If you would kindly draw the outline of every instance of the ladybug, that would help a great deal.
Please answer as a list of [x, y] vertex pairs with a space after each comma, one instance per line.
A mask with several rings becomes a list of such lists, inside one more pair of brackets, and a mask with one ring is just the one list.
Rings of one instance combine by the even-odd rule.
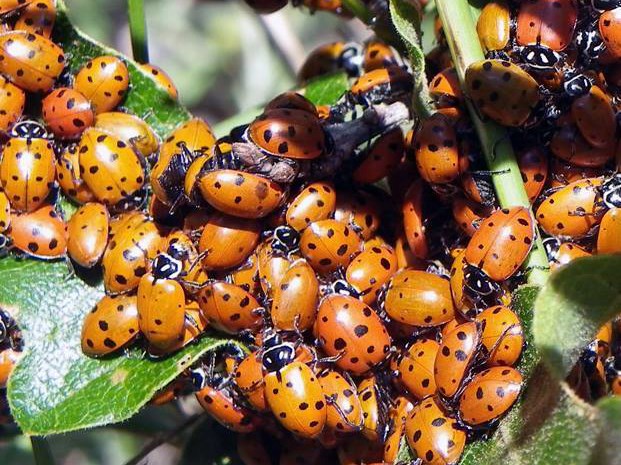
[[341, 433], [346, 432], [348, 433], [360, 431], [363, 425], [363, 413], [359, 397], [356, 391], [356, 387], [351, 380], [334, 370], [327, 369], [319, 373], [318, 377], [325, 399], [327, 406], [327, 413], [326, 428]]
[[395, 463], [402, 445], [405, 440], [405, 423], [408, 415], [413, 410], [414, 406], [405, 396], [398, 396], [394, 402], [394, 406], [390, 410], [388, 416], [391, 427], [385, 442], [383, 459], [385, 464], [390, 464]]
[[261, 291], [261, 286], [259, 281], [258, 258], [256, 253], [252, 253], [246, 261], [235, 269], [229, 272], [226, 277], [227, 282], [230, 282], [239, 286], [254, 295]]
[[0, 112], [0, 131], [8, 133], [15, 123], [20, 120], [24, 110], [25, 104], [25, 92], [21, 89], [12, 83], [6, 78], [4, 76], [0, 76], [0, 108], [3, 108]]
[[516, 370], [510, 367], [497, 366], [489, 368], [474, 376], [460, 396], [458, 413], [460, 421], [471, 427], [486, 427], [497, 420], [510, 409], [519, 396], [523, 382], [522, 375]]
[[462, 386], [468, 378], [472, 367], [477, 360], [482, 341], [481, 342], [482, 333], [480, 323], [471, 321], [456, 326], [453, 330], [444, 335], [435, 359], [434, 370], [435, 383], [442, 398], [449, 401], [459, 394]]
[[455, 315], [449, 280], [431, 273], [415, 270], [402, 270], [391, 279], [381, 300], [381, 307], [391, 319], [406, 324], [424, 327], [438, 326], [451, 320]]
[[286, 192], [280, 185], [264, 177], [242, 171], [225, 169], [198, 174], [199, 188], [204, 200], [217, 209], [231, 215], [244, 218], [261, 218], [275, 210], [285, 200]]
[[184, 290], [180, 282], [180, 277], [183, 267], [181, 262], [166, 253], [159, 253], [151, 263], [151, 270], [140, 278], [137, 293], [138, 299], [137, 303], [140, 329], [151, 346], [158, 350], [166, 350], [183, 337], [185, 318], [185, 305], [186, 299]]
[[41, 207], [33, 212], [16, 215], [12, 218], [10, 236], [12, 243], [12, 247], [17, 249], [32, 257], [47, 260], [60, 258], [66, 256], [67, 247], [66, 238], [66, 224], [53, 207], [48, 205]]
[[104, 112], [96, 115], [94, 121], [94, 127], [110, 134], [129, 144], [144, 157], [148, 157], [157, 151], [159, 147], [159, 141], [158, 137], [153, 130], [143, 119], [131, 114], [119, 112]]
[[[449, 108], [458, 106], [463, 101], [463, 97], [457, 73], [454, 67], [450, 67], [441, 71], [430, 80], [429, 87], [430, 94], [436, 103], [438, 108]], [[482, 15], [488, 5], [492, 5], [495, 3], [489, 3], [481, 12]]]
[[199, 264], [199, 255], [192, 241], [184, 231], [175, 231], [167, 236], [164, 242], [163, 250], [171, 257], [181, 263], [182, 270], [179, 275], [182, 279], [182, 284], [188, 293], [192, 294], [206, 282], [208, 281], [208, 277], [206, 273]]
[[110, 295], [125, 293], [137, 288], [142, 277], [147, 274], [147, 268], [150, 260], [154, 259], [160, 249], [163, 239], [160, 231], [155, 223], [151, 221], [144, 214], [138, 213], [127, 217], [122, 223], [115, 225], [111, 221], [110, 226], [111, 234], [102, 261], [103, 279], [106, 292]]
[[[555, 156], [578, 167], [591, 168], [600, 168], [614, 158], [615, 154], [615, 145], [611, 139], [605, 147], [596, 147], [590, 144], [582, 135], [576, 125], [570, 124], [566, 124], [557, 129], [552, 138], [550, 145], [550, 149]], [[605, 127], [606, 123], [602, 122], [602, 127]]]
[[360, 53], [359, 46], [355, 44], [346, 44], [343, 42], [339, 41], [322, 45], [312, 50], [308, 55], [298, 73], [298, 77], [299, 81], [304, 82], [315, 77], [338, 71], [342, 66], [352, 76], [357, 76], [359, 73], [359, 66], [348, 66], [349, 62], [346, 58], [350, 56], [358, 57]]
[[416, 399], [422, 399], [436, 394], [436, 386], [434, 374], [434, 369], [435, 361], [440, 345], [433, 338], [425, 337], [414, 342], [406, 349], [402, 350], [396, 359], [395, 367], [393, 374], [397, 384]]
[[464, 253], [463, 280], [463, 292], [474, 308], [462, 312], [465, 316], [470, 317], [481, 309], [492, 305], [505, 304], [509, 302], [510, 296], [506, 287], [504, 287], [499, 283], [493, 280], [480, 268], [466, 263]]
[[481, 341], [488, 353], [487, 366], [511, 366], [515, 364], [520, 357], [524, 343], [524, 336], [522, 326], [519, 317], [510, 309], [501, 305], [489, 307], [476, 316], [476, 320], [479, 321], [482, 330]]
[[599, 200], [599, 191], [602, 181], [598, 178], [588, 178], [581, 180], [575, 181], [549, 195], [539, 206], [535, 215], [539, 225], [548, 235], [559, 236], [576, 239], [589, 235], [600, 221], [604, 213], [604, 209]]
[[461, 229], [463, 233], [470, 237], [478, 230], [482, 221], [491, 214], [491, 208], [462, 197], [456, 197], [452, 202], [452, 213], [456, 224]]
[[533, 146], [519, 151], [516, 155], [519, 169], [529, 201], [533, 203], [541, 193], [548, 177], [548, 158], [543, 151], [539, 147]]
[[414, 139], [415, 158], [418, 171], [423, 179], [431, 184], [444, 184], [454, 181], [459, 175], [459, 168], [458, 164], [459, 150], [455, 130], [449, 118], [439, 112], [434, 114], [423, 122]]
[[328, 410], [320, 381], [306, 363], [295, 360], [296, 350], [292, 343], [284, 342], [278, 333], [273, 333], [264, 338], [262, 360], [264, 373], [265, 391], [267, 402], [275, 417], [285, 428], [298, 436], [311, 439], [317, 437], [322, 431], [327, 421]]
[[265, 394], [265, 383], [263, 377], [263, 367], [261, 357], [261, 349], [245, 356], [236, 366], [233, 373], [234, 380], [236, 386], [250, 405], [259, 412], [264, 412], [269, 410]]
[[78, 209], [70, 219], [67, 225], [67, 250], [70, 258], [84, 268], [91, 268], [97, 264], [103, 255], [108, 242], [109, 215], [105, 206], [97, 203], [87, 203]]
[[23, 353], [10, 347], [3, 349], [0, 353], [0, 389], [5, 389], [10, 376], [15, 366], [21, 357]]
[[79, 172], [79, 158], [77, 145], [71, 143], [61, 154], [56, 166], [56, 178], [58, 183], [64, 194], [76, 202], [80, 204], [97, 201], [96, 197], [90, 189], [82, 180]]
[[387, 176], [399, 163], [403, 157], [405, 148], [403, 133], [399, 126], [379, 136], [373, 144], [362, 156], [361, 162], [352, 173], [352, 181], [362, 184], [372, 184], [377, 182]]
[[196, 398], [203, 409], [215, 420], [226, 428], [239, 433], [248, 433], [254, 431], [258, 425], [258, 420], [253, 412], [244, 406], [232, 388], [228, 383], [228, 378], [222, 376], [213, 372], [213, 366], [207, 370], [201, 369], [193, 369], [191, 373], [192, 380], [197, 390], [195, 394]]
[[0, 3], [0, 15], [6, 16], [10, 13], [13, 13], [20, 10], [27, 6], [35, 0], [2, 0]]
[[400, 64], [399, 63], [396, 52], [388, 45], [382, 42], [376, 40], [372, 40], [365, 45], [364, 54], [362, 61], [362, 66], [365, 72], [369, 72], [374, 70], [388, 67]]
[[238, 334], [242, 332], [255, 331], [260, 328], [262, 321], [262, 308], [256, 298], [239, 286], [221, 281], [217, 281], [203, 286], [198, 292], [197, 299], [203, 314], [213, 327], [228, 334]]
[[111, 111], [122, 102], [129, 88], [129, 73], [126, 65], [121, 59], [114, 56], [99, 56], [88, 61], [77, 73], [74, 79], [73, 88], [87, 98], [91, 103], [93, 111], [98, 114], [99, 113]]
[[169, 97], [173, 100], [178, 100], [179, 95], [178, 90], [173, 81], [171, 77], [161, 68], [152, 64], [146, 63], [139, 65], [139, 68], [152, 78], [159, 86], [165, 89]]
[[109, 205], [114, 205], [136, 193], [143, 187], [145, 180], [145, 172], [142, 158], [125, 142], [98, 129], [88, 128], [84, 132], [80, 141], [78, 151], [78, 157], [81, 177], [100, 202]]
[[46, 92], [50, 90], [61, 73], [65, 65], [65, 57], [62, 49], [52, 41], [40, 35], [25, 31], [16, 30], [0, 34], [0, 72], [17, 86], [26, 91], [33, 92]]
[[139, 335], [139, 326], [137, 300], [136, 295], [121, 295], [117, 296], [103, 296], [85, 317], [82, 328], [81, 341], [82, 352], [88, 356], [95, 357], [101, 357], [112, 353], [130, 344]]
[[9, 229], [11, 221], [11, 206], [9, 200], [7, 196], [4, 192], [0, 191], [0, 234], [4, 233]]
[[385, 398], [386, 394], [379, 384], [376, 375], [372, 375], [362, 379], [359, 383], [357, 388], [357, 392], [363, 415], [363, 424], [362, 435], [369, 441], [382, 443], [387, 435], [389, 426], [388, 411]]
[[381, 289], [397, 271], [397, 257], [394, 250], [389, 245], [379, 245], [377, 246], [365, 247], [365, 250], [355, 257], [346, 269], [345, 277], [347, 281], [358, 293], [362, 301], [368, 305], [372, 305], [377, 300]]
[[319, 273], [324, 274], [334, 271], [340, 267], [347, 267], [351, 261], [354, 255], [360, 251], [362, 244], [361, 240], [357, 233], [351, 228], [345, 224], [336, 220], [327, 219], [311, 223], [309, 227], [304, 230], [301, 236], [300, 243], [300, 250], [302, 254], [313, 268]]
[[266, 110], [248, 126], [248, 138], [267, 154], [282, 157], [296, 159], [315, 159], [326, 151], [327, 145], [326, 136], [316, 114], [312, 114], [305, 110], [293, 109], [280, 109]]
[[428, 248], [425, 231], [424, 220], [422, 212], [422, 208], [424, 189], [425, 184], [420, 179], [414, 181], [406, 193], [402, 204], [403, 222], [405, 236], [410, 250], [414, 257], [423, 260], [427, 258], [428, 252]]
[[356, 80], [352, 85], [350, 90], [350, 94], [353, 101], [367, 107], [372, 104], [388, 103], [406, 95], [410, 93], [412, 89], [413, 83], [411, 74], [399, 66], [390, 66], [383, 68], [379, 68], [365, 73]]
[[621, 58], [621, 40], [618, 36], [619, 27], [621, 23], [621, 7], [617, 7], [610, 10], [605, 11], [599, 16], [598, 25], [600, 34], [606, 49], [607, 54], [611, 57], [615, 59]]
[[15, 320], [9, 312], [1, 308], [0, 309], [0, 347], [6, 347], [7, 345], [12, 348], [21, 350], [22, 341], [21, 340], [21, 332]]
[[535, 232], [532, 218], [529, 210], [524, 207], [515, 207], [508, 209], [498, 210], [483, 221], [468, 243], [465, 254], [465, 261], [479, 268], [494, 281], [503, 281], [514, 274], [526, 259], [532, 247]]
[[587, 142], [593, 146], [599, 148], [604, 148], [614, 144], [617, 125], [614, 111], [611, 99], [600, 87], [593, 85], [588, 93], [574, 99], [571, 106], [571, 113], [576, 125]]
[[49, 196], [55, 183], [55, 156], [53, 147], [43, 127], [32, 121], [25, 121], [17, 124], [10, 133], [11, 137], [6, 143], [3, 148], [0, 161], [0, 183], [11, 204], [12, 209], [19, 211], [32, 212], [41, 206]]
[[555, 51], [562, 51], [571, 43], [577, 23], [578, 13], [578, 6], [576, 0], [538, 0], [521, 3], [517, 15], [516, 40], [519, 45], [543, 45]]
[[512, 21], [510, 8], [504, 0], [500, 0], [486, 3], [481, 12], [477, 22], [476, 28], [480, 43], [486, 52], [492, 52], [505, 50], [509, 44], [511, 37]]
[[298, 110], [305, 111], [314, 116], [318, 116], [318, 111], [316, 106], [309, 100], [299, 93], [292, 91], [287, 91], [275, 97], [264, 107], [264, 111], [267, 112], [271, 110], [281, 109]]
[[274, 288], [271, 294], [272, 302], [270, 316], [274, 326], [277, 330], [302, 331], [311, 328], [315, 320], [317, 308], [319, 301], [319, 283], [312, 267], [305, 260], [301, 259], [293, 263], [289, 269], [284, 273], [279, 285]]
[[612, 254], [621, 253], [621, 246], [619, 243], [619, 239], [621, 232], [621, 208], [610, 208], [602, 218], [597, 235], [596, 249], [598, 254]]
[[35, 33], [50, 39], [55, 21], [56, 17], [56, 8], [53, 0], [37, 0], [31, 2], [22, 9], [14, 27], [15, 30], [23, 30], [28, 32]]
[[522, 126], [528, 119], [540, 100], [539, 85], [532, 77], [516, 65], [508, 61], [502, 60], [482, 60], [472, 64], [466, 69], [465, 82], [467, 92], [479, 111], [493, 120], [505, 126], [516, 127]]
[[409, 414], [405, 423], [407, 441], [409, 446], [424, 463], [430, 465], [457, 464], [464, 450], [466, 439], [466, 433], [459, 426], [457, 421], [445, 413], [443, 409], [435, 397], [428, 397], [415, 406]]
[[94, 114], [92, 110], [90, 102], [79, 92], [69, 88], [57, 88], [43, 99], [42, 104], [42, 113], [45, 123], [56, 137], [63, 139], [74, 139], [79, 137], [86, 128], [92, 126], [94, 122]]
[[259, 241], [261, 230], [260, 224], [252, 220], [217, 213], [210, 216], [204, 226], [198, 245], [198, 250], [202, 257], [201, 263], [206, 270], [220, 270], [229, 269], [240, 265], [251, 255]]
[[496, 205], [496, 198], [493, 187], [491, 177], [488, 173], [470, 170], [461, 174], [461, 186], [465, 195], [471, 200], [484, 206], [489, 207]]
[[391, 339], [378, 315], [368, 306], [354, 297], [346, 295], [331, 294], [323, 298], [320, 303], [314, 328], [314, 334], [318, 338], [320, 347], [330, 357], [341, 356], [335, 363], [338, 367], [355, 375], [362, 375], [375, 366], [383, 362], [389, 354], [391, 346]]
[[364, 190], [348, 191], [340, 189], [338, 193], [336, 206], [333, 217], [338, 221], [347, 224], [365, 240], [371, 239], [376, 233], [380, 226], [381, 216], [383, 210], [386, 206], [380, 200], [377, 195], [374, 195], [372, 190]]
[[615, 396], [621, 395], [621, 369], [618, 368], [617, 357], [609, 357], [605, 362], [605, 375], [610, 387], [610, 393]]
[[177, 351], [188, 345], [202, 335], [206, 330], [208, 326], [208, 322], [203, 316], [197, 303], [193, 301], [186, 301], [183, 335], [177, 339], [174, 343], [164, 348], [157, 347], [153, 345], [149, 346], [149, 355], [152, 357], [159, 357], [168, 355]]
[[215, 136], [211, 128], [203, 119], [197, 118], [193, 118], [178, 127], [162, 142], [159, 155], [159, 159], [167, 162], [174, 154], [179, 153], [181, 148], [185, 147], [190, 153], [203, 155], [210, 154], [217, 143]]
[[275, 289], [279, 287], [285, 275], [292, 265], [293, 261], [298, 257], [290, 257], [280, 252], [273, 247], [274, 239], [261, 243], [257, 248], [258, 268], [260, 285], [264, 293], [269, 296], [273, 293]]

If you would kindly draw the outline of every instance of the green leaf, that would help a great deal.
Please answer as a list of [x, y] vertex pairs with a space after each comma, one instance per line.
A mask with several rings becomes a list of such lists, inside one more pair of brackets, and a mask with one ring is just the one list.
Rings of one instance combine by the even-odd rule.
[[564, 379], [576, 362], [585, 346], [592, 340], [601, 326], [621, 312], [621, 256], [596, 256], [577, 260], [563, 267], [552, 275], [535, 302], [535, 317], [533, 323], [534, 341], [551, 372], [560, 379]]
[[602, 399], [597, 404], [599, 412], [601, 429], [597, 444], [591, 459], [590, 465], [621, 465], [621, 398], [615, 396]]
[[66, 14], [66, 8], [63, 2], [58, 2], [58, 12], [53, 40], [62, 47], [66, 55], [68, 68], [73, 75], [87, 62], [92, 58], [103, 55], [112, 55], [117, 56], [124, 60], [127, 65], [129, 71], [131, 87], [123, 104], [123, 108], [129, 112], [143, 118], [163, 140], [173, 129], [186, 120], [190, 118], [189, 112], [177, 101], [171, 99], [167, 92], [148, 74], [141, 70], [136, 63], [118, 52], [99, 43], [72, 26]]
[[[0, 302], [18, 311], [17, 318], [22, 329], [26, 346], [24, 356], [16, 368], [9, 382], [8, 395], [14, 417], [25, 433], [39, 435], [63, 432], [121, 421], [132, 416], [159, 390], [207, 351], [218, 347], [228, 342], [208, 337], [170, 357], [160, 361], [147, 360], [140, 350], [130, 350], [127, 354], [104, 360], [96, 360], [85, 357], [80, 350], [80, 336], [83, 317], [103, 294], [99, 276], [86, 276], [86, 281], [70, 276], [66, 264], [6, 258], [0, 261]], [[130, 73], [131, 87], [124, 104], [126, 110], [145, 119], [162, 139], [174, 128], [190, 117], [189, 113], [149, 76], [140, 70], [134, 62], [95, 42], [72, 27], [67, 18], [65, 5], [59, 2], [55, 40], [65, 49], [70, 70], [73, 74], [92, 57], [108, 54], [119, 56], [126, 62]], [[61, 208], [71, 214], [71, 204], [63, 200]]]
[[343, 72], [338, 72], [317, 77], [309, 81], [306, 86], [304, 96], [316, 105], [332, 105], [349, 89], [349, 85], [346, 74]]
[[405, 0], [390, 0], [390, 11], [393, 24], [401, 37], [407, 49], [412, 70], [414, 81], [412, 107], [419, 117], [424, 118], [428, 117], [433, 113], [434, 109], [431, 103], [425, 70], [425, 55], [422, 48], [421, 37], [421, 29], [420, 25], [421, 19], [419, 13], [412, 3]]
[[134, 415], [153, 395], [206, 352], [224, 345], [227, 341], [207, 337], [168, 358], [156, 361], [147, 359], [140, 350], [134, 349], [113, 358], [98, 360], [83, 356], [80, 346], [80, 336], [83, 317], [103, 294], [100, 284], [87, 285], [76, 277], [68, 278], [69, 271], [65, 263], [45, 263], [7, 258], [0, 261], [0, 295], [3, 303], [18, 311], [17, 317], [26, 341], [25, 354], [9, 380], [9, 400], [13, 414], [24, 433], [40, 435], [64, 432], [122, 421]]

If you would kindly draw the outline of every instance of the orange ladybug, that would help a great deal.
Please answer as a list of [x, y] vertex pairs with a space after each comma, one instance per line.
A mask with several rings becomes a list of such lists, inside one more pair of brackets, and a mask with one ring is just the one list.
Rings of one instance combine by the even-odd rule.
[[6, 78], [4, 76], [0, 76], [0, 107], [4, 111], [0, 111], [0, 130], [4, 132], [9, 132], [13, 125], [18, 121], [19, 121], [23, 113], [25, 104], [25, 92]]
[[92, 126], [94, 122], [94, 114], [88, 100], [79, 92], [69, 88], [57, 88], [43, 99], [42, 104], [42, 114], [45, 122], [55, 136], [62, 139], [74, 139], [79, 137], [86, 128]]
[[242, 332], [255, 331], [260, 328], [262, 321], [261, 313], [263, 309], [254, 296], [238, 286], [224, 282], [215, 282], [208, 284], [198, 291], [197, 299], [203, 314], [212, 326], [219, 330], [229, 334], [238, 334]]
[[347, 281], [358, 293], [362, 301], [371, 306], [378, 298], [381, 289], [397, 271], [397, 256], [393, 249], [387, 245], [373, 246], [367, 248], [365, 244], [365, 250], [355, 257], [346, 270], [345, 276]]
[[319, 273], [324, 274], [335, 270], [339, 267], [347, 267], [351, 261], [354, 255], [360, 251], [362, 244], [359, 236], [353, 229], [339, 221], [330, 219], [313, 222], [309, 227], [304, 230], [300, 239], [300, 250], [302, 254], [313, 268]]
[[313, 222], [330, 218], [330, 216], [334, 213], [336, 205], [336, 191], [333, 184], [329, 182], [320, 181], [309, 184], [294, 197], [290, 199], [286, 212], [286, 223], [298, 231], [301, 231]]
[[429, 118], [424, 120], [414, 139], [414, 146], [417, 168], [422, 178], [430, 184], [445, 184], [451, 182], [457, 178], [460, 172], [458, 164], [459, 150], [454, 127], [450, 119], [441, 113], [435, 113]]
[[91, 103], [94, 112], [98, 114], [112, 110], [118, 106], [124, 98], [129, 87], [129, 73], [126, 65], [120, 58], [113, 56], [99, 56], [88, 61], [77, 73], [74, 80], [73, 88], [87, 98]]
[[12, 217], [10, 236], [13, 247], [25, 253], [29, 256], [46, 260], [61, 258], [66, 256], [67, 247], [66, 236], [66, 224], [59, 214], [55, 211], [53, 206], [48, 205], [40, 208], [30, 213], [19, 214]]
[[67, 248], [69, 256], [82, 267], [91, 268], [97, 264], [103, 255], [108, 241], [109, 213], [104, 205], [96, 203], [87, 203], [78, 209], [70, 219], [67, 225]]

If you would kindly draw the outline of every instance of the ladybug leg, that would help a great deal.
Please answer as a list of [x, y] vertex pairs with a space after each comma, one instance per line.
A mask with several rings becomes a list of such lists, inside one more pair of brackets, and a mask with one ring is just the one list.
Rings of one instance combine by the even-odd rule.
[[76, 271], [72, 261], [71, 260], [67, 255], [64, 259], [65, 263], [67, 266], [67, 273], [64, 277], [63, 280], [66, 282], [75, 277], [76, 275]]

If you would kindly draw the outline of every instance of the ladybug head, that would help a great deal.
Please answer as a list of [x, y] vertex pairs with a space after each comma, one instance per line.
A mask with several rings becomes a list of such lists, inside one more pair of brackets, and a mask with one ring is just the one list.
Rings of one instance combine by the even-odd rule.
[[604, 181], [602, 185], [602, 192], [603, 200], [605, 204], [608, 208], [621, 208], [621, 174], [615, 174], [609, 178]]
[[[295, 346], [291, 343], [281, 342], [280, 344], [269, 347], [264, 345], [265, 349], [262, 356], [262, 360], [263, 368], [268, 372], [276, 372], [280, 370], [290, 363], [295, 359]], [[269, 341], [265, 341], [266, 344]]]
[[605, 369], [606, 377], [609, 382], [621, 375], [621, 370], [617, 361], [618, 359], [612, 355], [611, 357], [607, 358], [605, 362]]
[[520, 48], [520, 56], [527, 65], [536, 70], [547, 71], [553, 70], [560, 60], [560, 55], [549, 48], [542, 45], [528, 45]]
[[576, 74], [570, 73], [566, 73], [564, 77], [564, 81], [563, 85], [564, 91], [566, 95], [572, 98], [576, 98], [586, 94], [591, 90], [592, 84], [590, 80], [585, 75], [580, 73]]
[[44, 126], [36, 121], [29, 120], [25, 120], [18, 123], [14, 126], [10, 132], [10, 137], [33, 138], [48, 138], [48, 134]]
[[361, 73], [363, 55], [362, 48], [358, 43], [347, 43], [337, 59], [338, 67], [344, 69], [347, 74], [351, 77], [358, 77]]
[[174, 259], [181, 261], [187, 260], [189, 257], [189, 253], [187, 249], [184, 245], [177, 241], [171, 242], [167, 250], [167, 254]]
[[338, 279], [333, 282], [330, 287], [332, 293], [356, 298], [360, 298], [360, 294], [350, 283], [343, 279]]
[[152, 274], [157, 279], [173, 279], [178, 278], [182, 270], [182, 264], [180, 260], [174, 258], [168, 254], [162, 253], [155, 257], [152, 263]]
[[15, 329], [16, 325], [14, 320], [8, 312], [0, 308], [0, 344], [2, 344], [10, 338], [11, 332]]
[[597, 28], [597, 21], [593, 25], [589, 24], [577, 31], [575, 41], [577, 47], [586, 60], [597, 60], [606, 48], [606, 46]]
[[207, 374], [204, 368], [198, 367], [199, 368], [194, 368], [190, 370], [190, 379], [192, 384], [196, 390], [201, 390], [206, 384]]
[[580, 361], [583, 369], [587, 376], [590, 376], [594, 374], [597, 368], [597, 364], [599, 357], [597, 350], [597, 341], [593, 341], [585, 348], [580, 357]]
[[542, 240], [543, 246], [549, 261], [556, 261], [558, 254], [559, 248], [562, 242], [556, 237], [548, 237]]
[[289, 226], [278, 226], [273, 233], [273, 237], [272, 248], [275, 250], [286, 254], [295, 252], [299, 248], [300, 237], [297, 231]]
[[466, 290], [477, 297], [495, 297], [500, 294], [501, 290], [500, 285], [489, 278], [485, 272], [476, 266], [470, 265], [466, 265], [464, 269], [464, 282]]

